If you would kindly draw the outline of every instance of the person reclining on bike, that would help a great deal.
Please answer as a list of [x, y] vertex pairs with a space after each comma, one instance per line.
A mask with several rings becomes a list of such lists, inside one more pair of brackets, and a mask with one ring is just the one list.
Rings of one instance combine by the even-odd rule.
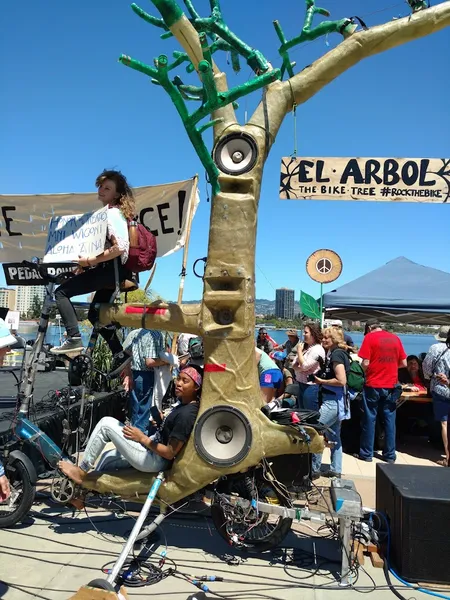
[[[127, 220], [135, 217], [135, 206], [133, 192], [121, 171], [105, 170], [97, 178], [95, 183], [98, 190], [98, 197], [103, 206], [108, 206], [107, 242], [104, 252], [95, 257], [80, 257], [78, 262], [79, 266], [75, 275], [61, 284], [55, 292], [56, 305], [67, 331], [67, 338], [61, 346], [52, 348], [51, 352], [57, 354], [66, 354], [67, 352], [82, 351], [83, 347], [76, 313], [70, 299], [75, 296], [96, 292], [93, 298], [88, 315], [90, 322], [94, 325], [98, 319], [98, 312], [95, 308], [95, 304], [109, 302], [116, 284], [115, 276], [114, 259], [118, 258], [118, 272], [120, 282], [133, 279], [133, 274], [124, 266], [128, 259], [129, 247], [129, 240]], [[121, 358], [122, 346], [116, 334], [115, 328], [111, 326], [100, 329], [100, 333], [107, 342], [113, 354], [117, 356], [116, 365]]]
[[112, 442], [117, 449], [104, 455], [96, 470], [103, 471], [131, 467], [143, 472], [154, 473], [168, 469], [187, 441], [192, 431], [198, 412], [204, 370], [195, 365], [186, 367], [179, 372], [175, 388], [179, 402], [163, 421], [157, 432], [149, 437], [138, 428], [123, 424], [111, 417], [103, 417], [95, 428], [88, 442], [83, 458], [79, 467], [68, 461], [60, 461], [57, 466], [65, 475], [80, 485], [99, 457], [108, 442]]

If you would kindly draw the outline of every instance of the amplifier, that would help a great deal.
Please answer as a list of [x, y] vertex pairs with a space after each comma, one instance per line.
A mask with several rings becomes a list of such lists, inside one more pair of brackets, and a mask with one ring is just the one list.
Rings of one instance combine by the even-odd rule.
[[450, 468], [391, 464], [377, 464], [376, 477], [376, 509], [387, 516], [390, 526], [390, 563], [399, 575], [406, 580], [414, 582], [450, 584], [450, 571], [448, 567], [450, 563]]

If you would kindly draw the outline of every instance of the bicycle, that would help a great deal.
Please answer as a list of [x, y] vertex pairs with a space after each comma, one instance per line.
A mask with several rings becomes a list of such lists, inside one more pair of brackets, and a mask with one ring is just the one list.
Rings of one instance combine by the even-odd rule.
[[[7, 443], [0, 453], [5, 466], [5, 471], [11, 486], [11, 495], [7, 503], [0, 505], [0, 528], [10, 527], [21, 521], [29, 511], [35, 498], [36, 485], [38, 478], [35, 467], [30, 459], [25, 453], [17, 449], [9, 449], [18, 442], [25, 443], [39, 451], [42, 456], [54, 471], [59, 460], [67, 457], [62, 449], [58, 446], [28, 418], [30, 407], [33, 401], [34, 385], [40, 357], [44, 344], [49, 322], [49, 318], [55, 286], [61, 283], [67, 278], [73, 276], [72, 269], [75, 265], [67, 263], [41, 263], [37, 260], [33, 262], [23, 261], [23, 266], [38, 272], [46, 291], [39, 323], [37, 337], [29, 352], [24, 352], [24, 363], [21, 368], [19, 378], [13, 373], [16, 378], [18, 393], [16, 399], [11, 398], [11, 405], [16, 407], [17, 411], [13, 426], [13, 440]], [[131, 357], [110, 373], [105, 373], [95, 368], [91, 357], [99, 335], [99, 326], [94, 326], [85, 352], [69, 359], [71, 380], [78, 377], [82, 386], [79, 425], [76, 430], [77, 438], [77, 451], [87, 436], [83, 430], [83, 424], [86, 407], [86, 395], [88, 388], [86, 384], [94, 373], [100, 374], [106, 381], [115, 379], [130, 361]], [[67, 495], [67, 486], [56, 485], [56, 496], [63, 498]], [[117, 285], [112, 297], [120, 291]]]

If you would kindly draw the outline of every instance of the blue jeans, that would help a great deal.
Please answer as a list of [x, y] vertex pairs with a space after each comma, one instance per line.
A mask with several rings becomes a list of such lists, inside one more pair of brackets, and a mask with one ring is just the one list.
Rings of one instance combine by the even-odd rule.
[[152, 473], [156, 473], [170, 468], [170, 461], [167, 460], [141, 445], [140, 443], [126, 439], [123, 435], [123, 429], [124, 425], [117, 420], [111, 417], [103, 417], [96, 426], [90, 437], [83, 456], [80, 466], [86, 472], [92, 469], [97, 459], [99, 458], [108, 442], [112, 442], [117, 450], [107, 452], [100, 460], [97, 470], [114, 470], [120, 468], [132, 467], [140, 471]]
[[[319, 386], [309, 386], [303, 396], [303, 401], [306, 409], [319, 410], [320, 416], [319, 421], [323, 424], [329, 427], [331, 431], [326, 431], [326, 436], [329, 442], [333, 444], [331, 448], [331, 461], [330, 470], [336, 473], [342, 473], [342, 447], [340, 435], [341, 423], [338, 418], [338, 403], [334, 395], [324, 393], [322, 397], [322, 403], [320, 409], [319, 408], [318, 398]], [[322, 453], [312, 454], [312, 472], [318, 472], [321, 470], [322, 458]]]
[[[311, 409], [312, 406], [318, 406], [318, 396], [319, 386], [316, 384], [307, 384], [299, 382], [299, 386], [298, 409]], [[315, 410], [319, 410], [316, 407]]]
[[383, 459], [395, 462], [396, 456], [395, 438], [396, 434], [396, 403], [401, 392], [401, 388], [376, 388], [365, 386], [362, 397], [363, 411], [361, 426], [360, 451], [359, 452], [360, 457], [367, 460], [372, 460], [374, 451], [374, 445], [375, 429], [378, 412], [382, 410], [385, 432], [385, 441], [383, 453]]
[[148, 435], [150, 416], [150, 409], [152, 404], [154, 383], [154, 371], [153, 369], [146, 371], [132, 370], [133, 380], [133, 389], [130, 394], [130, 402], [131, 424]]

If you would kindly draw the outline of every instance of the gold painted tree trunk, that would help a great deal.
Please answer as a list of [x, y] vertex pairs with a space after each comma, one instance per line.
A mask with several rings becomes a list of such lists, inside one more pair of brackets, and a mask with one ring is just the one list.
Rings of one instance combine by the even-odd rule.
[[[232, 131], [245, 131], [258, 142], [258, 159], [250, 177], [220, 176], [221, 192], [212, 199], [209, 242], [202, 303], [196, 306], [187, 305], [181, 309], [175, 305], [153, 304], [163, 310], [167, 306], [170, 317], [158, 314], [158, 321], [150, 314], [145, 317], [145, 327], [158, 329], [167, 328], [176, 331], [189, 331], [200, 334], [204, 340], [205, 360], [205, 372], [199, 416], [212, 407], [224, 406], [237, 408], [246, 416], [251, 426], [252, 440], [248, 455], [233, 467], [220, 467], [209, 464], [198, 455], [192, 436], [176, 461], [158, 495], [167, 502], [174, 502], [194, 492], [225, 474], [242, 471], [258, 464], [263, 457], [323, 450], [323, 440], [312, 428], [306, 428], [312, 442], [308, 446], [293, 428], [278, 425], [270, 421], [261, 411], [263, 404], [255, 355], [254, 327], [255, 323], [255, 253], [257, 213], [263, 164], [265, 158], [263, 133], [258, 128], [233, 126]], [[87, 486], [103, 492], [120, 489], [122, 494], [133, 497], [137, 493], [143, 496], [147, 493], [152, 477], [135, 471], [123, 473], [119, 476], [91, 474], [86, 481]], [[126, 306], [118, 307], [103, 307], [100, 318], [104, 323], [112, 320], [128, 326], [141, 327], [141, 315], [126, 314]]]

